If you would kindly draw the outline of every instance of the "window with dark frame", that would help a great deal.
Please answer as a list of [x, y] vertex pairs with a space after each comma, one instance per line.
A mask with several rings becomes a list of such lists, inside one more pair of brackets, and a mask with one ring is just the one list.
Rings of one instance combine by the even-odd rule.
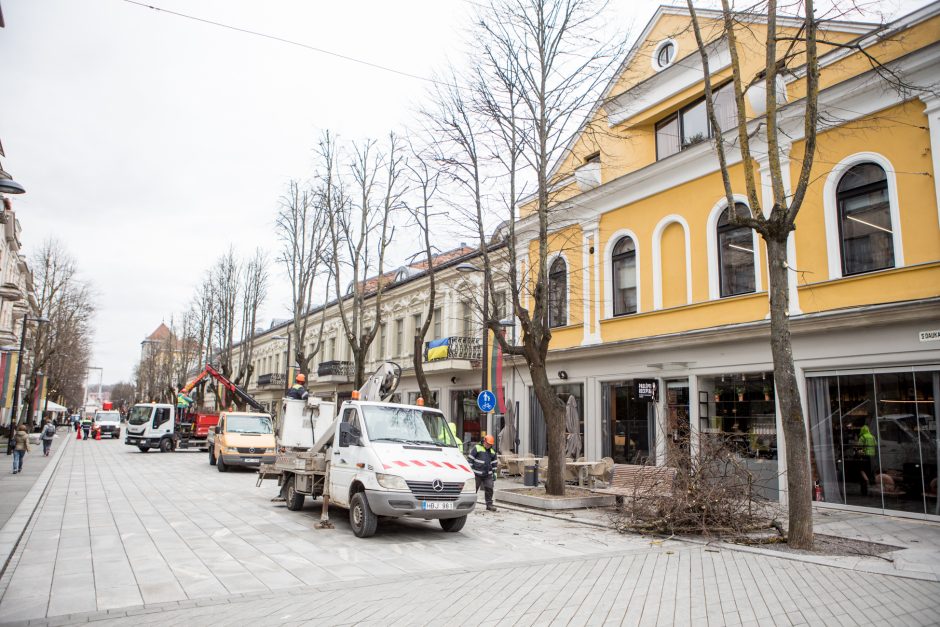
[[557, 257], [553, 262], [550, 268], [549, 275], [549, 324], [550, 328], [562, 327], [567, 325], [567, 270], [565, 260], [561, 257]]
[[657, 63], [660, 68], [664, 68], [672, 62], [675, 52], [675, 46], [671, 43], [665, 43], [660, 48], [657, 54]]
[[636, 251], [634, 241], [628, 236], [624, 236], [615, 245], [612, 256], [613, 298], [613, 315], [618, 316], [637, 313]]
[[[753, 231], [750, 227], [731, 223], [730, 208], [726, 207], [719, 217], [716, 230], [716, 235], [718, 242], [718, 257], [720, 292], [721, 298], [754, 292], [756, 288], [755, 279], [755, 257]], [[736, 203], [734, 207], [735, 213], [739, 216], [747, 217], [750, 213], [746, 204]]]
[[[713, 137], [714, 131], [708, 121], [705, 96], [665, 118], [655, 125], [656, 145], [656, 159], [660, 160]], [[715, 89], [713, 93], [713, 100], [716, 116], [723, 131], [734, 127], [737, 123], [737, 111], [734, 100], [733, 83], [729, 82]]]
[[893, 232], [886, 174], [883, 168], [874, 163], [862, 163], [849, 168], [840, 179], [837, 189], [837, 198], [842, 271], [844, 276], [865, 273], [894, 267]]

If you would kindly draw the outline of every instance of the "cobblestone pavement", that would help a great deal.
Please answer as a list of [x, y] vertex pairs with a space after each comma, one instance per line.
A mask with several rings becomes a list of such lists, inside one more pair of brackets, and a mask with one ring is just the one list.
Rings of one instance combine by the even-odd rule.
[[141, 454], [117, 441], [69, 446], [11, 565], [12, 576], [0, 602], [0, 620], [71, 624], [92, 620], [114, 625], [305, 624], [452, 624], [471, 621], [498, 624], [636, 624], [640, 625], [853, 624], [927, 625], [940, 623], [940, 583], [835, 567], [779, 557], [621, 535], [602, 529], [519, 512], [475, 513], [461, 534], [446, 534], [433, 522], [384, 523], [376, 537], [360, 541], [348, 530], [343, 509], [331, 512], [336, 530], [315, 530], [320, 507], [310, 504], [300, 513], [270, 502], [276, 491], [273, 483], [255, 489], [253, 472], [220, 473], [208, 465], [205, 453]]
[[[25, 496], [52, 458], [43, 456], [41, 441], [30, 444], [31, 450], [25, 457], [22, 472], [16, 475], [12, 475], [12, 455], [5, 457], [6, 463], [0, 466], [0, 493], [3, 497], [0, 501], [0, 528], [8, 521]], [[53, 443], [53, 449], [64, 445], [70, 434], [65, 428], [59, 428]], [[7, 438], [0, 438], [0, 444], [6, 446]]]

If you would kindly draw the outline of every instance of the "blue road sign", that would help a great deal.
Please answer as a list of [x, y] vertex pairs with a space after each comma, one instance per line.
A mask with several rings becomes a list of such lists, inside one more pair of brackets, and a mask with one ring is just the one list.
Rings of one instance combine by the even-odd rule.
[[496, 403], [496, 398], [493, 392], [488, 390], [484, 390], [478, 395], [477, 404], [480, 410], [485, 413], [491, 412], [495, 409]]

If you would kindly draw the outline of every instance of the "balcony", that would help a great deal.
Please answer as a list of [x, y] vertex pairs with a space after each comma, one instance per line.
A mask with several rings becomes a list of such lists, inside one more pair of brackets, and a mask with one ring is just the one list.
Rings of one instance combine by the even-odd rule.
[[9, 281], [0, 285], [0, 295], [6, 302], [13, 302], [21, 300], [23, 296], [22, 292], [17, 284], [11, 281]]
[[476, 338], [454, 336], [431, 341], [424, 344], [424, 372], [467, 371], [473, 369], [482, 359], [482, 338]]
[[257, 378], [257, 384], [259, 387], [272, 386], [284, 387], [286, 383], [286, 375], [283, 373], [269, 373], [260, 375]]
[[347, 383], [351, 380], [354, 367], [353, 362], [333, 360], [319, 363], [317, 369], [317, 383]]

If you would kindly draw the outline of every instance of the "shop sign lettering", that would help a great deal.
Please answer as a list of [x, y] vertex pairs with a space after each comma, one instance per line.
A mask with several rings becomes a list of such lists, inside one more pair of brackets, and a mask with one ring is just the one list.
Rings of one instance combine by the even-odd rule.
[[924, 331], [919, 332], [919, 340], [922, 342], [936, 341], [940, 341], [940, 329]]

